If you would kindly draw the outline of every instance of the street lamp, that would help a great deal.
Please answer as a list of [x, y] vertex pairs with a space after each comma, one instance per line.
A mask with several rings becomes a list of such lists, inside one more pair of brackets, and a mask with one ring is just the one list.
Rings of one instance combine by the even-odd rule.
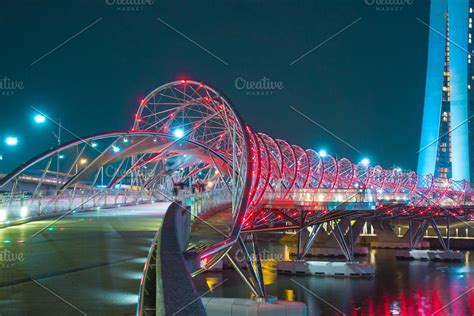
[[[6, 146], [10, 147], [14, 147], [18, 145], [19, 141], [17, 137], [13, 136], [9, 136], [4, 139], [4, 141]], [[4, 158], [3, 154], [0, 151], [0, 160], [1, 162]]]
[[322, 159], [323, 158], [327, 156], [327, 154], [326, 150], [322, 149], [319, 151], [319, 155]]
[[45, 123], [46, 119], [46, 117], [44, 115], [38, 114], [36, 116], [35, 114], [34, 120], [36, 123], [41, 124]]
[[18, 143], [18, 139], [17, 137], [9, 136], [5, 138], [5, 141], [6, 145], [11, 146], [16, 146]]
[[365, 166], [368, 166], [370, 164], [370, 160], [367, 158], [363, 158], [360, 163], [361, 164]]

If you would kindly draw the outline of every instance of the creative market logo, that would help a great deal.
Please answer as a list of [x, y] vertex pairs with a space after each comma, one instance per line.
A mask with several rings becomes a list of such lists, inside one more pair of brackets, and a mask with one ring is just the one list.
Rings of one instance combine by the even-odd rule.
[[9, 78], [5, 76], [5, 77], [1, 78], [0, 81], [0, 91], [2, 96], [10, 96], [14, 95], [16, 91], [25, 89], [24, 88], [24, 83], [21, 81], [16, 81]]
[[[126, 169], [117, 168], [116, 166], [112, 165], [108, 165], [105, 169], [105, 176], [108, 177], [124, 177], [130, 174], [130, 171]], [[133, 173], [135, 175], [141, 177], [149, 178], [154, 176], [154, 170], [151, 168], [147, 168], [147, 165], [142, 167], [134, 170]]]
[[376, 12], [377, 11], [384, 12], [398, 12], [402, 11], [404, 7], [413, 5], [414, 1], [415, 0], [364, 0], [364, 3], [368, 6], [375, 7]]
[[24, 255], [23, 253], [18, 253], [12, 252], [5, 248], [1, 251], [0, 252], [0, 267], [3, 268], [10, 268], [14, 266], [19, 263], [23, 262], [25, 260]]
[[234, 87], [238, 90], [245, 92], [246, 95], [253, 96], [269, 96], [273, 95], [280, 90], [284, 89], [284, 85], [282, 81], [274, 81], [264, 76], [264, 77], [258, 80], [248, 80], [244, 78], [240, 77], [236, 78], [234, 83]]
[[[255, 253], [250, 254], [250, 259], [254, 261], [258, 258], [259, 258], [261, 262], [272, 261], [280, 261], [284, 260], [284, 254], [280, 253], [273, 253], [265, 249], [256, 255]], [[235, 252], [234, 258], [237, 262], [242, 263], [246, 262], [246, 258], [244, 254], [241, 249], [240, 249]]]
[[155, 2], [155, 0], [105, 0], [105, 2], [108, 6], [115, 7], [117, 11], [128, 12], [134, 12], [143, 11], [145, 7], [153, 5]]

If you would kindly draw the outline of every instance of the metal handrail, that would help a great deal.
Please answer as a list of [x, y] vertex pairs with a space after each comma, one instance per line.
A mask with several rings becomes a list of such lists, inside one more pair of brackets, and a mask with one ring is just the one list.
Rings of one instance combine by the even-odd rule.
[[[147, 288], [151, 285], [148, 281], [150, 278], [149, 274], [153, 272], [156, 277], [156, 268], [157, 264], [156, 259], [158, 254], [157, 253], [159, 245], [159, 240], [161, 232], [161, 229], [158, 229], [154, 237], [147, 256], [141, 281], [138, 296], [139, 296], [136, 313], [137, 316], [146, 315], [144, 312], [146, 307], [148, 311], [149, 310], [155, 310], [156, 315], [156, 306], [163, 306], [163, 304], [153, 304], [154, 309], [149, 309], [145, 304], [145, 300], [151, 297], [156, 299], [156, 292], [151, 295], [148, 293]], [[159, 286], [161, 287], [161, 284], [158, 283], [162, 282], [155, 277], [156, 285], [152, 284], [155, 289]], [[154, 267], [154, 270], [150, 269]]]

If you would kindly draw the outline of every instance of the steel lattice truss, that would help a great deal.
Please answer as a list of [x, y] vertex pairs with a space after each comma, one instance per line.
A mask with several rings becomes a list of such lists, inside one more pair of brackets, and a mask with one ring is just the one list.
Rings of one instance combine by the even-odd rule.
[[[290, 144], [286, 141], [255, 132], [245, 124], [228, 100], [214, 88], [199, 82], [183, 80], [169, 83], [159, 87], [142, 100], [135, 117], [133, 128], [127, 131], [104, 133], [76, 140], [37, 156], [11, 173], [0, 182], [0, 188], [8, 183], [14, 183], [7, 205], [12, 214], [19, 211], [14, 209], [17, 190], [16, 182], [35, 173], [41, 183], [53, 177], [56, 189], [49, 192], [39, 192], [40, 186], [28, 196], [28, 205], [41, 205], [39, 216], [51, 205], [73, 208], [84, 204], [84, 194], [101, 196], [105, 204], [109, 203], [114, 190], [119, 190], [123, 200], [128, 201], [123, 190], [124, 185], [138, 201], [138, 196], [156, 199], [171, 195], [174, 186], [203, 189], [188, 194], [205, 201], [225, 197], [227, 201], [211, 204], [231, 211], [231, 221], [221, 241], [204, 250], [203, 256], [220, 254], [237, 242], [240, 232], [278, 228], [285, 229], [310, 225], [340, 217], [347, 214], [368, 219], [375, 216], [390, 218], [450, 215], [470, 219], [470, 208], [474, 201], [469, 183], [418, 175], [413, 172], [404, 173], [399, 170], [353, 163], [345, 158], [337, 160], [331, 155], [320, 156], [316, 151]], [[347, 203], [360, 204], [358, 211], [334, 207], [334, 202], [344, 207]], [[384, 203], [375, 199], [376, 195], [397, 198]], [[296, 211], [299, 202], [299, 209], [307, 203], [308, 207], [304, 212]], [[212, 208], [208, 207], [199, 209], [199, 216]], [[366, 196], [373, 196], [374, 201], [367, 201]], [[363, 209], [365, 204], [373, 206]]]
[[[251, 145], [251, 162], [252, 178], [250, 194], [250, 203], [244, 221], [244, 230], [251, 231], [273, 227], [297, 226], [301, 224], [300, 212], [293, 212], [294, 207], [291, 203], [284, 207], [264, 207], [268, 200], [290, 201], [305, 200], [304, 194], [316, 195], [321, 191], [326, 197], [341, 195], [342, 198], [334, 200], [340, 204], [357, 203], [357, 199], [361, 192], [375, 196], [403, 197], [403, 202], [391, 201], [385, 205], [381, 202], [375, 203], [375, 210], [371, 212], [360, 212], [354, 216], [365, 217], [383, 216], [388, 218], [418, 216], [443, 216], [450, 215], [458, 217], [468, 215], [464, 210], [470, 208], [474, 201], [474, 196], [467, 181], [453, 181], [449, 179], [435, 178], [431, 175], [421, 176], [413, 172], [405, 173], [398, 169], [384, 169], [379, 166], [371, 167], [363, 163], [355, 164], [345, 158], [337, 160], [331, 155], [320, 156], [317, 152], [311, 149], [305, 150], [296, 145], [290, 145], [284, 140], [274, 139], [264, 133], [257, 133], [246, 127]], [[304, 223], [313, 223], [318, 220], [324, 221], [324, 215], [332, 216], [331, 208], [325, 205], [324, 198], [312, 204], [319, 205], [319, 212], [306, 212], [303, 219]]]

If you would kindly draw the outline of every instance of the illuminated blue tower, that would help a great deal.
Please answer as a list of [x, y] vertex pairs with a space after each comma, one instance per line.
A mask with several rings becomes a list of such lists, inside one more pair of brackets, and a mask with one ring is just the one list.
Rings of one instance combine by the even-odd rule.
[[422, 175], [432, 174], [437, 177], [450, 178], [457, 180], [470, 180], [469, 134], [470, 127], [469, 116], [472, 109], [471, 82], [474, 78], [471, 65], [472, 39], [472, 0], [432, 0], [431, 4], [428, 57], [422, 129], [418, 165], [418, 173]]

